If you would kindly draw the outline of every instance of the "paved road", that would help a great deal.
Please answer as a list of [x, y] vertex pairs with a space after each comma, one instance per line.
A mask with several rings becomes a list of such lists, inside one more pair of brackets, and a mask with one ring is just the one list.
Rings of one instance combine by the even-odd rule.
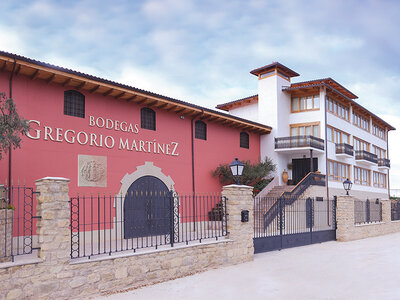
[[187, 277], [103, 298], [97, 298], [102, 300], [145, 299], [188, 299], [192, 300], [201, 299], [211, 300], [216, 299], [350, 299], [400, 299], [400, 233], [350, 242], [331, 242], [265, 253], [257, 254], [253, 262], [213, 270]]

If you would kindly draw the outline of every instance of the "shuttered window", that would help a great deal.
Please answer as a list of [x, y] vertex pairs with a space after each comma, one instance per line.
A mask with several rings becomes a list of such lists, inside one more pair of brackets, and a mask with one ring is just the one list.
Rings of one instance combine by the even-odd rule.
[[197, 120], [195, 123], [195, 138], [205, 140], [207, 140], [207, 125], [203, 121]]
[[152, 109], [148, 108], [142, 108], [141, 111], [141, 128], [146, 129], [152, 130], [156, 130], [156, 126], [155, 113]]
[[64, 115], [74, 116], [76, 117], [85, 118], [85, 96], [82, 94], [76, 91], [72, 90], [69, 90], [64, 92]]
[[240, 135], [240, 147], [243, 148], [249, 149], [249, 137], [248, 133], [244, 132], [241, 132]]

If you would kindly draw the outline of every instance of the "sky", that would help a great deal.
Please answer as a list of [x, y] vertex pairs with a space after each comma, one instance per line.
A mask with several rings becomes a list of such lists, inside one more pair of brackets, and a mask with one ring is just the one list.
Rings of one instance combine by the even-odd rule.
[[126, 84], [214, 109], [217, 104], [257, 94], [257, 79], [248, 72], [258, 67], [277, 61], [301, 74], [292, 82], [331, 77], [357, 95], [359, 103], [399, 129], [389, 134], [389, 154], [392, 166], [390, 172], [391, 188], [400, 188], [400, 156], [395, 157], [400, 146], [400, 103], [396, 96], [400, 94], [400, 39], [398, 33], [400, 26], [400, 1], [378, 0], [305, 0], [265, 1], [257, 0], [231, 1], [161, 0], [137, 1], [133, 0], [29, 1], [1, 0], [0, 5], [0, 50], [6, 51]]

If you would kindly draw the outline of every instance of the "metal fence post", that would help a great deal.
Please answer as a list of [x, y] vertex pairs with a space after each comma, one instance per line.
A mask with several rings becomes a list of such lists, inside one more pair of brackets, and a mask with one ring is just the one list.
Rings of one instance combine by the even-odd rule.
[[366, 201], [366, 222], [369, 223], [370, 221], [370, 202], [368, 198]]
[[174, 245], [175, 236], [174, 235], [174, 196], [173, 191], [170, 191], [169, 195], [170, 201], [170, 242], [172, 248]]
[[335, 229], [336, 231], [337, 227], [336, 213], [337, 205], [337, 196], [334, 196], [333, 202], [332, 205], [333, 205], [332, 210], [333, 225], [333, 229]]
[[283, 216], [284, 202], [283, 204], [284, 199], [282, 198], [278, 198], [279, 203], [278, 208], [279, 206], [279, 223], [281, 247], [281, 250], [283, 247]]

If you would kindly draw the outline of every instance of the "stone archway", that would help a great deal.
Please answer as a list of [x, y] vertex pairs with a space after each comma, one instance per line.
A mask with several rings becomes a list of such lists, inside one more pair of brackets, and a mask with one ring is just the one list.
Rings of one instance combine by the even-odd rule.
[[[175, 184], [171, 177], [164, 174], [161, 168], [155, 166], [153, 162], [145, 162], [145, 164], [137, 167], [135, 172], [130, 174], [128, 173], [122, 178], [121, 183], [121, 187], [119, 192], [114, 202], [114, 206], [116, 210], [116, 217], [115, 223], [122, 222], [124, 217], [123, 212], [123, 200], [125, 196], [134, 182], [143, 177], [148, 176], [154, 177], [163, 183], [170, 191], [175, 192], [174, 186]], [[123, 226], [117, 229], [118, 233], [118, 236], [125, 236]]]

